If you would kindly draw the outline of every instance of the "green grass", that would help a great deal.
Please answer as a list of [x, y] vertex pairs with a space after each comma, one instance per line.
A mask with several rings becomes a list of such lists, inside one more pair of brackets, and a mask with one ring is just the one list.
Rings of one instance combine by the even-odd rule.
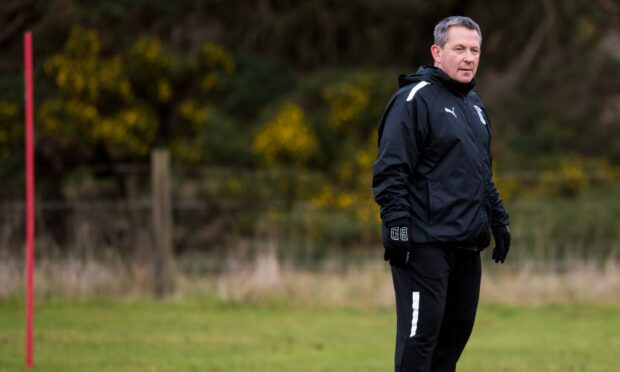
[[[53, 300], [37, 302], [36, 318], [35, 371], [388, 371], [392, 369], [394, 314], [391, 308], [358, 309], [337, 307], [307, 308], [283, 304], [237, 305], [195, 301], [96, 301]], [[591, 305], [577, 305], [531, 306], [483, 305], [480, 309], [475, 331], [459, 365], [459, 371], [615, 371], [620, 364], [620, 308]], [[0, 301], [0, 371], [24, 371], [24, 314], [22, 301]]]
[[508, 306], [483, 306], [480, 310], [474, 332], [459, 366], [461, 371], [618, 371], [620, 364], [620, 308], [591, 305], [566, 305], [555, 305], [520, 307]]

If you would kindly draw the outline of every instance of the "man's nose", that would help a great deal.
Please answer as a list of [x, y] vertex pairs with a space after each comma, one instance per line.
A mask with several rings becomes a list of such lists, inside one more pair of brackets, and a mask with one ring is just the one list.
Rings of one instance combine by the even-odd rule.
[[464, 57], [464, 61], [470, 63], [472, 63], [474, 60], [474, 54], [470, 51], [466, 51]]

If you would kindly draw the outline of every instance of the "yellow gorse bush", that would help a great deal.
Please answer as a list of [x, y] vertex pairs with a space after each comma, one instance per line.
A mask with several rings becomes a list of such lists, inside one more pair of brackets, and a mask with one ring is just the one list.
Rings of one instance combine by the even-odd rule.
[[496, 188], [500, 194], [503, 201], [505, 202], [514, 200], [516, 196], [518, 196], [520, 188], [520, 184], [516, 177], [508, 175], [499, 174], [496, 172], [494, 172], [493, 178]]
[[300, 164], [306, 161], [318, 147], [318, 139], [306, 121], [304, 113], [302, 109], [299, 105], [292, 103], [287, 103], [282, 106], [274, 119], [264, 124], [262, 128], [254, 138], [253, 147], [255, 151], [267, 165], [273, 165], [279, 163], [287, 163]]
[[179, 116], [183, 121], [184, 125], [188, 124], [187, 126], [191, 133], [191, 138], [174, 139], [171, 144], [171, 150], [174, 157], [190, 163], [198, 163], [203, 160], [203, 155], [202, 148], [204, 146], [200, 133], [203, 129], [209, 117], [207, 108], [201, 106], [194, 100], [183, 100], [178, 107]]
[[[167, 51], [158, 38], [147, 35], [140, 35], [123, 56], [104, 58], [100, 56], [101, 44], [97, 31], [73, 27], [62, 51], [49, 59], [45, 64], [45, 73], [51, 77], [60, 94], [43, 102], [38, 113], [46, 134], [62, 146], [69, 146], [73, 143], [87, 145], [86, 140], [104, 144], [111, 153], [120, 156], [146, 156], [155, 141], [161, 125], [167, 125], [171, 138], [165, 138], [172, 148], [173, 156], [191, 162], [200, 162], [203, 158], [205, 137], [201, 135], [208, 117], [204, 104], [184, 97], [190, 97], [197, 91], [211, 91], [220, 84], [221, 73], [231, 74], [235, 69], [235, 62], [231, 55], [215, 44], [209, 43], [203, 45], [196, 61], [186, 61]], [[197, 83], [189, 87], [183, 81], [183, 74], [174, 74], [188, 68], [194, 69], [192, 78]], [[172, 112], [174, 117], [155, 115], [162, 110]]]
[[103, 92], [119, 96], [126, 102], [130, 102], [134, 95], [129, 81], [123, 70], [123, 60], [118, 56], [105, 60], [99, 59], [100, 47], [100, 42], [96, 31], [83, 29], [79, 27], [73, 27], [62, 52], [51, 57], [44, 65], [44, 72], [53, 77], [55, 84], [65, 97], [91, 101], [97, 101]]
[[236, 67], [233, 57], [229, 54], [221, 47], [213, 43], [205, 43], [202, 48], [202, 54], [203, 60], [208, 70], [217, 70], [222, 69], [225, 73], [230, 74], [234, 72]]
[[[59, 144], [68, 146], [75, 142], [94, 141], [106, 144], [117, 153], [126, 153], [141, 156], [148, 154], [149, 149], [155, 138], [158, 125], [158, 120], [148, 108], [135, 102], [135, 94], [128, 78], [125, 73], [122, 58], [117, 56], [109, 59], [99, 58], [100, 44], [96, 31], [73, 28], [62, 52], [53, 56], [45, 65], [45, 72], [52, 77], [62, 95], [58, 98], [53, 98], [43, 102], [39, 111], [39, 118], [42, 123], [45, 134], [55, 139]], [[157, 60], [159, 54], [158, 43], [149, 40], [141, 39], [133, 49], [134, 53], [141, 52], [147, 61]], [[120, 109], [111, 113], [103, 113], [100, 108], [100, 101], [111, 97], [124, 104]], [[166, 81], [159, 80], [157, 96], [162, 100], [168, 100], [172, 92]], [[164, 66], [167, 62], [160, 62], [159, 67]]]
[[125, 150], [137, 155], [144, 156], [148, 154], [151, 144], [155, 139], [157, 127], [151, 124], [156, 121], [149, 109], [139, 106], [126, 108], [122, 110], [116, 115], [110, 118], [101, 119], [92, 131], [93, 137], [106, 143], [110, 146]]
[[132, 46], [129, 52], [129, 59], [133, 67], [132, 72], [132, 77], [136, 82], [144, 87], [150, 97], [161, 103], [165, 103], [170, 101], [172, 97], [173, 91], [171, 83], [166, 76], [172, 65], [176, 62], [174, 55], [166, 52], [162, 47], [161, 42], [158, 38], [142, 34]]
[[351, 82], [342, 82], [327, 86], [321, 92], [321, 98], [329, 105], [328, 125], [333, 131], [339, 133], [347, 131], [348, 126], [354, 125], [356, 121], [368, 106], [370, 102], [370, 94], [372, 83], [372, 79], [366, 76], [357, 79]]
[[84, 140], [92, 140], [93, 136], [91, 131], [98, 124], [101, 119], [98, 109], [93, 103], [83, 101], [76, 99], [51, 99], [44, 102], [41, 106], [39, 112], [45, 135], [55, 139], [56, 142], [62, 145], [68, 145], [74, 140], [76, 136], [80, 137]]
[[206, 122], [208, 118], [208, 111], [205, 107], [200, 107], [196, 101], [192, 100], [184, 100], [179, 106], [179, 113], [180, 117], [190, 123], [194, 131], [199, 131], [203, 127]]
[[597, 183], [607, 183], [620, 181], [620, 171], [618, 167], [603, 159], [588, 159], [580, 157], [567, 157], [559, 162], [555, 168], [541, 171], [533, 171], [523, 175], [495, 173], [494, 178], [495, 184], [504, 201], [516, 200], [521, 198], [530, 199], [553, 197], [572, 198], [584, 193]]
[[201, 53], [201, 64], [205, 66], [208, 73], [201, 79], [201, 87], [204, 92], [209, 92], [219, 87], [221, 81], [220, 72], [227, 74], [231, 74], [235, 71], [236, 67], [233, 57], [218, 45], [211, 43], [207, 43], [202, 46]]
[[373, 200], [372, 193], [368, 186], [369, 178], [372, 173], [372, 166], [376, 157], [377, 132], [373, 132], [369, 137], [366, 145], [362, 146], [343, 163], [336, 168], [336, 178], [332, 184], [325, 185], [308, 201], [311, 207], [319, 209], [337, 209], [348, 213], [350, 217], [360, 224], [369, 228], [364, 230], [365, 238], [370, 239], [376, 236], [378, 230], [370, 228], [378, 225], [380, 220], [377, 206]]
[[47, 74], [54, 76], [57, 87], [67, 96], [74, 98], [83, 98], [95, 101], [98, 97], [100, 88], [100, 78], [97, 59], [100, 51], [100, 42], [96, 31], [82, 29], [79, 27], [75, 27], [70, 31], [70, 35], [64, 47], [63, 52], [54, 56], [44, 65], [44, 69]]
[[531, 193], [542, 195], [554, 195], [574, 197], [585, 190], [590, 182], [590, 177], [585, 169], [586, 164], [580, 160], [564, 161], [558, 168], [551, 170], [543, 171], [537, 184]]
[[121, 101], [128, 104], [133, 103], [135, 96], [130, 82], [124, 72], [123, 61], [121, 57], [117, 56], [98, 64], [98, 78], [102, 90], [110, 93], [121, 98]]

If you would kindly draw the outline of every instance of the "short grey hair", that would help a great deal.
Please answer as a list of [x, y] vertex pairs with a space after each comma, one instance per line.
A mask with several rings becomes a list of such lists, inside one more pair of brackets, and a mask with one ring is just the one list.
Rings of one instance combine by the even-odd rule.
[[478, 24], [469, 17], [461, 16], [450, 16], [442, 20], [435, 26], [434, 31], [434, 43], [439, 46], [443, 47], [447, 41], [448, 33], [449, 28], [455, 26], [461, 26], [471, 30], [475, 30], [479, 34], [480, 38], [480, 42], [482, 42], [482, 36], [480, 28]]

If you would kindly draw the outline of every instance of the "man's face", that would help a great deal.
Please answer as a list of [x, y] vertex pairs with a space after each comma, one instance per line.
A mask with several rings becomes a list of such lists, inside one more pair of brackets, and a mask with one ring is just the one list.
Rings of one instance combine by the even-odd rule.
[[453, 79], [462, 83], [468, 83], [473, 79], [476, 73], [480, 56], [480, 37], [476, 30], [472, 30], [461, 26], [453, 26], [448, 29], [448, 36], [445, 45], [442, 47], [436, 44], [431, 47], [431, 52], [436, 66]]

